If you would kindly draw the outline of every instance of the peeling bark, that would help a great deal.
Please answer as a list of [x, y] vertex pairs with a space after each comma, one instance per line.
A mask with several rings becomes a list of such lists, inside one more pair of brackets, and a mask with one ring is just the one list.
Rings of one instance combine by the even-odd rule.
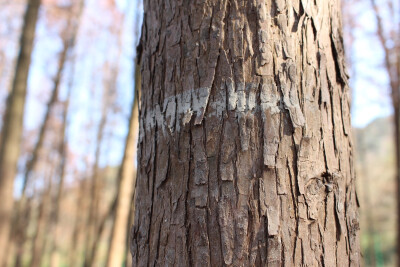
[[211, 0], [183, 2], [171, 0], [167, 1], [144, 1], [145, 16], [142, 31], [142, 95], [140, 109], [140, 126], [138, 152], [138, 174], [135, 222], [131, 234], [131, 250], [134, 266], [360, 266], [358, 213], [354, 183], [354, 174], [349, 107], [349, 93], [342, 40], [339, 1], [277, 0], [273, 1]]

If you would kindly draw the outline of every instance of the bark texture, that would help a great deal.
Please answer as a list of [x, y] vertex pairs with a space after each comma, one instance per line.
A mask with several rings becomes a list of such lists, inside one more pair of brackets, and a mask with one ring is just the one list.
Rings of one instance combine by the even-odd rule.
[[29, 0], [27, 9], [25, 14], [24, 21], [20, 43], [20, 51], [18, 57], [14, 79], [11, 92], [7, 100], [7, 104], [1, 136], [0, 149], [0, 242], [0, 267], [6, 261], [8, 242], [11, 228], [13, 203], [13, 195], [14, 181], [17, 171], [17, 164], [20, 151], [20, 145], [23, 127], [23, 118], [28, 77], [36, 25], [40, 4], [40, 0]]
[[359, 227], [351, 135], [348, 77], [345, 70], [339, 1], [281, 0], [250, 0], [154, 1], [144, 0], [145, 14], [141, 40], [143, 48], [142, 63], [142, 94], [140, 110], [140, 127], [138, 151], [138, 173], [135, 223], [131, 235], [131, 249], [134, 266], [360, 266]]

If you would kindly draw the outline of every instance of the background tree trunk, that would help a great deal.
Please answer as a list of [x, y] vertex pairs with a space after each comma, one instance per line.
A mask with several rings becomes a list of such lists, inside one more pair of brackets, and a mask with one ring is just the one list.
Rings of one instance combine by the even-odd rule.
[[[53, 109], [58, 102], [60, 86], [67, 60], [69, 51], [73, 50], [73, 45], [76, 35], [78, 29], [76, 25], [73, 25], [73, 17], [71, 13], [63, 33], [63, 48], [59, 56], [57, 71], [54, 79], [54, 83], [52, 93], [48, 101], [46, 111], [41, 124], [39, 134], [31, 156], [26, 165], [23, 179], [21, 196], [16, 206], [16, 219], [13, 227], [15, 228], [13, 231], [18, 238], [15, 238], [15, 246], [18, 248], [16, 258], [16, 262], [21, 262], [20, 257], [22, 257], [24, 252], [23, 248], [26, 240], [26, 233], [27, 229], [24, 227], [25, 223], [21, 220], [25, 219], [19, 214], [26, 213], [26, 191], [30, 177], [40, 159], [40, 153], [44, 144], [46, 133], [48, 130]], [[60, 172], [60, 184], [62, 187], [63, 181], [63, 173]]]
[[24, 19], [24, 24], [20, 43], [20, 47], [12, 89], [7, 101], [7, 106], [4, 118], [4, 122], [2, 130], [0, 146], [0, 239], [0, 251], [3, 251], [0, 255], [0, 267], [6, 260], [9, 235], [10, 235], [13, 204], [13, 195], [14, 181], [17, 170], [17, 165], [20, 149], [20, 143], [22, 135], [23, 123], [23, 118], [28, 77], [34, 38], [40, 3], [40, 0], [29, 0]]
[[242, 1], [238, 0], [174, 1], [154, 1], [144, 0], [145, 17], [142, 32], [142, 94], [140, 112], [139, 161], [135, 223], [131, 239], [133, 266], [360, 266], [359, 227], [351, 135], [348, 77], [345, 69], [339, 1], [302, 1], [264, 0]]
[[[64, 104], [63, 119], [61, 134], [61, 141], [59, 147], [59, 153], [61, 160], [59, 168], [59, 181], [55, 201], [54, 210], [52, 216], [53, 243], [52, 245], [50, 259], [50, 266], [55, 267], [59, 266], [59, 250], [60, 242], [59, 238], [61, 229], [59, 229], [59, 222], [61, 202], [63, 197], [65, 173], [66, 172], [67, 156], [67, 140], [66, 134], [68, 121], [69, 105], [72, 92], [72, 88], [75, 65], [74, 49], [84, 7], [85, 0], [80, 0], [77, 5], [76, 18], [75, 24], [72, 23], [74, 12], [71, 12], [70, 16], [68, 19], [67, 35], [64, 41], [64, 49], [66, 54], [71, 53], [71, 61], [72, 67], [71, 76], [68, 85], [67, 97]], [[64, 60], [62, 68], [66, 65]]]
[[[89, 211], [86, 227], [85, 254], [84, 266], [87, 267], [93, 266], [95, 258], [96, 244], [97, 235], [99, 227], [101, 221], [99, 215], [99, 207], [101, 196], [101, 191], [102, 183], [99, 171], [100, 167], [99, 165], [101, 153], [101, 149], [103, 144], [104, 138], [104, 133], [107, 123], [109, 107], [110, 107], [109, 93], [111, 89], [111, 86], [115, 85], [112, 83], [107, 83], [106, 80], [103, 89], [101, 116], [98, 126], [96, 140], [95, 161], [93, 167], [90, 188]], [[109, 68], [109, 65], [106, 65], [106, 68]], [[109, 73], [106, 70], [105, 73]]]
[[71, 87], [68, 88], [67, 98], [64, 103], [62, 118], [62, 124], [60, 136], [60, 142], [58, 150], [60, 157], [60, 164], [58, 170], [59, 179], [55, 199], [54, 205], [50, 220], [51, 220], [51, 224], [52, 240], [50, 258], [50, 267], [56, 267], [60, 265], [59, 258], [59, 253], [60, 235], [59, 222], [60, 216], [61, 202], [63, 197], [64, 189], [65, 176], [67, 160], [67, 139], [66, 135], [68, 120], [68, 114], [69, 106], [71, 95]]
[[43, 186], [45, 190], [41, 190], [40, 194], [41, 194], [38, 212], [38, 217], [36, 223], [32, 244], [31, 257], [30, 267], [40, 267], [42, 262], [43, 257], [45, 252], [47, 238], [45, 233], [49, 230], [49, 220], [52, 203], [52, 196], [53, 178], [55, 171], [53, 167], [49, 172], [47, 179], [47, 185]]
[[123, 160], [119, 172], [119, 182], [117, 194], [117, 199], [115, 217], [112, 229], [110, 246], [107, 261], [107, 266], [111, 267], [116, 266], [122, 266], [123, 261], [125, 256], [124, 253], [126, 250], [126, 237], [128, 228], [128, 224], [132, 201], [132, 196], [136, 180], [136, 175], [134, 163], [136, 158], [137, 142], [136, 144], [138, 129], [138, 95], [140, 83], [140, 71], [137, 66], [135, 69], [135, 91], [129, 124], [128, 134], [126, 138], [125, 150]]
[[[80, 242], [82, 238], [84, 226], [84, 215], [77, 207], [75, 217], [76, 219], [74, 225], [72, 237], [72, 243], [69, 249], [68, 262], [69, 266], [81, 266], [80, 256], [82, 246], [80, 244], [85, 242]], [[76, 178], [76, 182], [79, 186], [78, 197], [76, 205], [78, 207], [85, 207], [85, 197], [89, 191], [89, 181], [86, 177], [80, 180]]]
[[103, 107], [101, 118], [99, 124], [97, 137], [96, 142], [95, 162], [93, 166], [93, 173], [91, 178], [89, 206], [89, 214], [86, 226], [87, 231], [86, 235], [85, 246], [85, 256], [84, 267], [91, 267], [94, 261], [94, 257], [93, 253], [95, 249], [96, 243], [95, 245], [96, 235], [99, 223], [99, 205], [101, 189], [101, 183], [99, 175], [99, 166], [100, 152], [103, 141], [104, 130], [106, 123], [106, 114]]

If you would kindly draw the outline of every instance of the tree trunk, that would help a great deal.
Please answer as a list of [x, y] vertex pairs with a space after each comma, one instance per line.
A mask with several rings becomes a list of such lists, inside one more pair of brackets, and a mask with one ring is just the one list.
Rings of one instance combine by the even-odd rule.
[[351, 135], [348, 77], [345, 70], [339, 1], [257, 0], [250, 1], [228, 0], [182, 1], [154, 1], [144, 0], [145, 17], [142, 32], [142, 90], [138, 155], [138, 174], [136, 212], [131, 245], [134, 266], [360, 266], [359, 227]]
[[0, 145], [1, 149], [0, 154], [0, 243], [0, 267], [6, 260], [6, 253], [11, 228], [11, 224], [13, 204], [13, 196], [14, 180], [17, 170], [17, 164], [20, 151], [20, 143], [22, 135], [23, 123], [23, 118], [28, 77], [36, 25], [40, 3], [40, 0], [29, 0], [27, 10], [25, 14], [20, 45], [20, 51], [18, 57], [14, 79], [11, 92], [7, 100], [7, 104], [2, 131]]
[[115, 198], [110, 206], [107, 211], [101, 219], [97, 219], [97, 223], [96, 234], [95, 232], [93, 243], [91, 255], [92, 259], [90, 263], [89, 262], [89, 266], [94, 266], [95, 264], [95, 260], [97, 256], [97, 252], [99, 247], [99, 244], [103, 235], [103, 233], [106, 228], [106, 224], [108, 220], [114, 217], [117, 204], [117, 198]]
[[[126, 232], [129, 233], [131, 232], [131, 227], [134, 221], [135, 216], [135, 210], [136, 190], [134, 190], [132, 196], [130, 208], [130, 214]], [[123, 265], [121, 266], [133, 266], [132, 259], [130, 251], [130, 245], [129, 247], [130, 241], [130, 234], [129, 234], [127, 235], [126, 236], [126, 242], [127, 246], [125, 248], [125, 252]], [[135, 181], [134, 188], [136, 188], [136, 178]], [[135, 170], [135, 174], [137, 177], [137, 170]]]
[[47, 182], [45, 185], [45, 190], [42, 191], [40, 199], [39, 209], [37, 221], [32, 243], [33, 243], [32, 247], [31, 256], [32, 257], [29, 267], [37, 267], [41, 266], [42, 259], [45, 251], [46, 243], [46, 239], [47, 235], [46, 234], [49, 227], [49, 221], [51, 206], [51, 199], [53, 183], [52, 181], [54, 173], [54, 168], [52, 167], [47, 178]]
[[24, 243], [27, 238], [27, 232], [32, 214], [33, 209], [32, 204], [34, 196], [27, 198], [26, 205], [22, 213], [19, 214], [18, 218], [20, 225], [17, 226], [21, 229], [25, 229], [21, 232], [14, 232], [15, 228], [11, 230], [13, 235], [10, 239], [10, 245], [8, 253], [9, 253], [8, 265], [5, 266], [10, 266], [19, 267], [23, 266], [23, 258], [25, 251], [25, 247]]
[[140, 71], [138, 67], [135, 68], [135, 88], [136, 86], [129, 124], [128, 134], [126, 138], [124, 157], [119, 172], [119, 182], [117, 196], [116, 212], [112, 230], [110, 246], [108, 253], [107, 266], [111, 267], [116, 266], [122, 266], [124, 258], [124, 253], [126, 249], [126, 243], [127, 227], [129, 219], [130, 206], [132, 201], [132, 195], [134, 190], [134, 186], [136, 182], [136, 176], [134, 164], [136, 156], [136, 143], [138, 127], [138, 94], [140, 83]]
[[86, 178], [80, 181], [76, 177], [76, 183], [79, 189], [77, 193], [78, 193], [76, 208], [75, 220], [72, 237], [72, 243], [69, 248], [68, 259], [69, 266], [81, 266], [81, 257], [79, 256], [81, 251], [80, 248], [83, 246], [80, 246], [84, 227], [84, 215], [81, 211], [81, 208], [86, 206], [86, 198], [89, 187], [89, 180]]
[[397, 226], [396, 224], [397, 232], [397, 239], [396, 243], [397, 251], [397, 263], [399, 266], [400, 262], [400, 107], [398, 106], [394, 106], [395, 111], [394, 109], [395, 117], [394, 115], [395, 124], [394, 122], [395, 130], [395, 142], [396, 150], [395, 148], [396, 154], [396, 178], [395, 176], [396, 181], [397, 197], [396, 201], [397, 207]]
[[[24, 179], [23, 178], [22, 197], [24, 199], [26, 190], [29, 180], [29, 178], [35, 166], [39, 159], [39, 153], [43, 145], [45, 138], [46, 131], [48, 127], [52, 110], [58, 100], [60, 85], [68, 53], [72, 37], [68, 36], [71, 21], [69, 21], [64, 34], [63, 39], [63, 49], [60, 54], [57, 71], [56, 75], [54, 79], [54, 83], [52, 93], [48, 101], [46, 111], [39, 132], [38, 139], [35, 144], [31, 157], [27, 163], [25, 170]], [[71, 18], [68, 19], [71, 20]]]
[[86, 228], [87, 230], [85, 244], [85, 254], [84, 267], [92, 267], [95, 259], [94, 256], [96, 248], [94, 247], [98, 244], [95, 243], [96, 237], [96, 233], [98, 233], [99, 219], [99, 209], [101, 189], [101, 184], [99, 172], [99, 162], [101, 154], [101, 149], [104, 137], [104, 132], [107, 122], [107, 114], [109, 105], [108, 96], [107, 92], [109, 88], [103, 87], [103, 104], [101, 112], [101, 116], [97, 132], [96, 142], [95, 161], [93, 167], [93, 171], [90, 183], [89, 215], [87, 221]]
[[[63, 43], [63, 47], [58, 62], [58, 66], [54, 81], [52, 93], [48, 102], [46, 112], [42, 122], [37, 140], [31, 156], [26, 165], [23, 181], [21, 197], [19, 201], [18, 201], [16, 213], [17, 213], [16, 219], [14, 232], [22, 237], [16, 239], [16, 244], [14, 245], [18, 248], [16, 258], [17, 258], [16, 262], [20, 262], [19, 258], [23, 256], [23, 251], [26, 235], [24, 225], [19, 214], [24, 213], [26, 208], [26, 189], [29, 183], [29, 179], [39, 159], [40, 152], [42, 148], [48, 126], [50, 122], [51, 113], [58, 100], [59, 91], [62, 77], [66, 64], [69, 52], [73, 49], [74, 43], [78, 29], [78, 23], [74, 25], [73, 21], [72, 11], [62, 35]], [[60, 173], [60, 184], [62, 187], [63, 181], [63, 174]], [[83, 5], [83, 0], [81, 0], [80, 8], [82, 9]], [[79, 9], [78, 16], [78, 20], [81, 13]]]
[[99, 125], [97, 139], [95, 162], [93, 168], [93, 174], [91, 178], [89, 208], [89, 214], [86, 226], [87, 231], [86, 235], [85, 246], [85, 256], [84, 267], [91, 267], [94, 261], [94, 257], [93, 253], [95, 249], [94, 246], [96, 246], [95, 242], [99, 219], [99, 203], [101, 190], [100, 186], [99, 167], [99, 161], [101, 145], [102, 143], [105, 124], [106, 120], [103, 112], [102, 118]]
[[69, 104], [71, 95], [71, 89], [69, 86], [68, 91], [67, 98], [64, 104], [63, 117], [60, 142], [58, 150], [60, 157], [60, 164], [58, 170], [59, 179], [57, 189], [54, 206], [51, 217], [51, 222], [52, 240], [50, 258], [50, 266], [55, 267], [60, 266], [59, 259], [59, 244], [61, 243], [59, 239], [61, 230], [59, 225], [59, 221], [61, 205], [61, 201], [63, 197], [64, 189], [64, 185], [65, 175], [67, 160], [68, 155], [66, 150], [67, 146], [67, 140], [66, 136]]
[[[61, 141], [59, 147], [59, 153], [61, 160], [59, 168], [59, 180], [55, 202], [54, 209], [52, 216], [53, 243], [51, 249], [50, 262], [50, 266], [55, 267], [59, 266], [59, 244], [61, 243], [58, 237], [60, 236], [59, 221], [61, 201], [63, 196], [65, 174], [67, 161], [67, 153], [66, 149], [67, 145], [67, 139], [66, 135], [68, 120], [69, 105], [71, 96], [75, 62], [73, 54], [71, 62], [72, 66], [71, 76], [68, 85], [68, 91], [66, 100], [64, 104], [63, 121], [61, 132]], [[64, 42], [64, 50], [68, 53], [73, 53], [77, 35], [79, 29], [81, 14], [82, 16], [84, 5], [84, 0], [80, 0], [77, 7], [76, 20], [75, 25], [72, 25], [73, 12], [71, 12], [69, 19], [68, 17], [67, 36]], [[63, 67], [64, 68], [65, 63], [64, 61]]]

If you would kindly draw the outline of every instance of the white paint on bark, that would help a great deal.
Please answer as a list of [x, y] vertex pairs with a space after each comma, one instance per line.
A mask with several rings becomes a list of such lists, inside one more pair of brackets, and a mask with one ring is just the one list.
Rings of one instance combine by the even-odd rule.
[[[200, 125], [206, 112], [211, 88], [207, 87], [202, 87], [185, 91], [169, 97], [165, 98], [161, 106], [157, 104], [153, 109], [147, 111], [144, 117], [145, 130], [149, 131], [155, 128], [156, 124], [164, 133], [167, 128], [170, 133], [177, 131], [179, 132], [181, 127], [189, 124], [193, 116], [195, 116], [194, 125]], [[225, 95], [221, 96], [217, 101], [213, 101], [211, 109], [207, 114], [208, 117], [219, 116], [226, 110], [232, 111], [236, 111], [238, 117], [243, 117], [245, 112], [253, 112], [259, 109], [256, 102], [259, 83], [238, 83], [236, 87], [232, 79], [228, 79], [225, 83], [221, 84], [222, 89], [225, 85], [228, 90], [228, 102], [227, 104]], [[262, 103], [261, 108], [263, 110], [277, 104], [271, 104], [266, 95], [266, 103]], [[182, 120], [182, 126], [178, 123]], [[279, 99], [274, 99], [279, 102]]]

